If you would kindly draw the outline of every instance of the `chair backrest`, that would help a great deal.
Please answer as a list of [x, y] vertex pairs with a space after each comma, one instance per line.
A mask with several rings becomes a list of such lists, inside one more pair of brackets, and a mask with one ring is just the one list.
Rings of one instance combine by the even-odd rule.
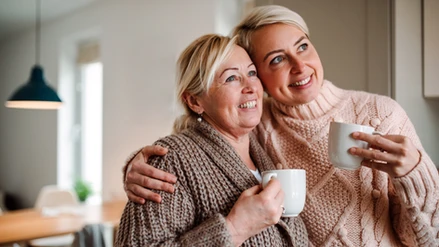
[[5, 193], [2, 191], [0, 191], [0, 215], [1, 215], [3, 211], [7, 211], [7, 209], [4, 202], [5, 200]]
[[68, 205], [75, 205], [79, 204], [77, 196], [73, 192], [73, 191], [66, 189], [62, 189], [55, 185], [47, 185], [49, 186], [44, 186], [39, 193], [34, 207], [37, 208], [48, 207], [52, 207]]
[[75, 237], [71, 247], [84, 247], [91, 246], [98, 247], [113, 246], [113, 229], [112, 225], [102, 224], [90, 224], [85, 226], [79, 231], [75, 233]]

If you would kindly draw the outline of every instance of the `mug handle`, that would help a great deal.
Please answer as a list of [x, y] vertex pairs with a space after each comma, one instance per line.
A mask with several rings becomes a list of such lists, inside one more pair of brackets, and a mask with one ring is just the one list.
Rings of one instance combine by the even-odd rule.
[[264, 174], [262, 181], [262, 185], [264, 189], [268, 183], [273, 177], [276, 178], [277, 176], [277, 174], [275, 173], [268, 173]]
[[373, 135], [378, 135], [382, 136], [385, 135], [381, 132], [377, 131], [373, 131], [372, 134]]
[[[377, 131], [373, 131], [372, 134], [373, 135], [378, 135], [382, 136], [385, 135], [381, 132]], [[368, 143], [367, 148], [370, 148], [370, 146]]]

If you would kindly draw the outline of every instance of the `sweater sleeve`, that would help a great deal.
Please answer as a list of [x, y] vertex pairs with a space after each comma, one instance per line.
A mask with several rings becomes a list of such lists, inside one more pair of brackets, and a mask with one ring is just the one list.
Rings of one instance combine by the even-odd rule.
[[[162, 196], [163, 200], [160, 204], [148, 201], [144, 205], [128, 202], [122, 216], [116, 242], [116, 246], [125, 246], [129, 247], [134, 246], [232, 246], [232, 240], [226, 224], [225, 217], [218, 213], [212, 215], [202, 222], [197, 222], [196, 208], [192, 199], [192, 195], [183, 183], [185, 179], [182, 174], [178, 174], [179, 178], [175, 186], [176, 190], [173, 194], [157, 191], [156, 192]], [[170, 149], [168, 154], [163, 157], [156, 157], [150, 160], [151, 165], [174, 174], [178, 173], [174, 166], [179, 163], [177, 154]]]
[[398, 134], [408, 137], [417, 147], [421, 155], [420, 161], [415, 168], [403, 177], [395, 178], [390, 179], [394, 189], [389, 190], [389, 195], [394, 228], [402, 241], [409, 246], [439, 246], [438, 231], [439, 233], [439, 178], [437, 168], [423, 148], [413, 125], [403, 109], [394, 101], [394, 110], [388, 120], [394, 123], [391, 127], [389, 133]]

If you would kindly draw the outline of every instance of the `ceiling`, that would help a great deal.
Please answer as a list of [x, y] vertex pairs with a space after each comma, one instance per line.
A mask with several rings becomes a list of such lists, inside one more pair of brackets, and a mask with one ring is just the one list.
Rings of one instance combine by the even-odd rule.
[[[36, 18], [36, 10], [37, 0], [0, 0], [0, 40], [12, 33], [22, 30], [34, 27]], [[98, 0], [41, 0], [41, 22], [52, 20], [67, 14], [92, 3]]]

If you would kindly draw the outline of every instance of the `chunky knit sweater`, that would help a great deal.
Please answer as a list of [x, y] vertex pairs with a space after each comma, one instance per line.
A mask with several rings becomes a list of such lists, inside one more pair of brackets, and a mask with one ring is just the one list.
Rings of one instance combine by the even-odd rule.
[[[296, 168], [305, 169], [307, 173], [307, 200], [304, 210], [300, 215], [305, 223], [312, 246], [350, 246], [354, 247], [365, 246], [438, 246], [439, 214], [438, 206], [439, 196], [439, 177], [435, 166], [423, 149], [413, 126], [403, 109], [390, 98], [363, 92], [342, 90], [325, 80], [320, 94], [315, 100], [307, 104], [291, 107], [269, 99], [265, 103], [262, 121], [256, 130], [260, 142], [279, 169], [284, 168]], [[354, 171], [338, 169], [331, 165], [328, 156], [328, 135], [330, 121], [338, 121], [373, 126], [380, 132], [407, 136], [414, 142], [421, 154], [421, 161], [413, 170], [403, 177], [391, 178], [386, 173], [364, 167]]]
[[[177, 135], [168, 136], [155, 143], [168, 148], [168, 153], [162, 157], [154, 157], [147, 163], [176, 175], [178, 179], [173, 194], [156, 191], [161, 195], [163, 200], [161, 204], [149, 201], [142, 205], [128, 202], [122, 216], [116, 243], [117, 246], [232, 246], [232, 239], [227, 227], [225, 218], [243, 191], [258, 184], [257, 180], [240, 158], [231, 145], [224, 139], [208, 124], [204, 122], [194, 122], [190, 128]], [[278, 224], [272, 226], [245, 241], [242, 246], [308, 246], [308, 239], [305, 227], [300, 217], [293, 218], [281, 218]], [[256, 166], [261, 171], [274, 168], [273, 163], [251, 132], [250, 143], [250, 154]]]

